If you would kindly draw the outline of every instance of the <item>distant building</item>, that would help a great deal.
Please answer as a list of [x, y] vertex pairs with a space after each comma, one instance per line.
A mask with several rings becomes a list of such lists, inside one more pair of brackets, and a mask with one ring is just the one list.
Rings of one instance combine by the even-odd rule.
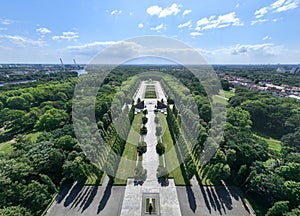
[[145, 107], [144, 101], [142, 101], [134, 106], [136, 107], [134, 108], [139, 109], [144, 109]]
[[286, 71], [283, 67], [279, 67], [279, 69], [278, 67], [276, 71], [281, 73], [285, 73]]
[[291, 98], [295, 98], [294, 99], [300, 100], [300, 97], [295, 95], [290, 95], [287, 97]]
[[167, 107], [168, 106], [163, 103], [159, 101], [157, 101], [157, 109], [166, 109]]
[[290, 70], [291, 75], [292, 74], [300, 74], [300, 67], [298, 66], [294, 67]]

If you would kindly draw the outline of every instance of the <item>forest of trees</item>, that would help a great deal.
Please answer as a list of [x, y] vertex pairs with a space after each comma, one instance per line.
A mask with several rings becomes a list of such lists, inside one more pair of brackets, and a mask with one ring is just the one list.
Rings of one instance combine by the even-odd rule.
[[[17, 89], [15, 85], [0, 87], [0, 138], [1, 142], [9, 141], [13, 140], [13, 151], [7, 154], [2, 152], [0, 155], [0, 164], [1, 168], [0, 177], [0, 215], [40, 215], [50, 202], [54, 194], [62, 187], [67, 184], [75, 181], [84, 182], [90, 174], [97, 176], [100, 182], [103, 172], [93, 165], [82, 151], [81, 147], [76, 139], [72, 123], [72, 101], [74, 89], [78, 78], [68, 78], [70, 77], [67, 73], [64, 80], [56, 81], [56, 79], [45, 82], [38, 82], [19, 85]], [[96, 98], [95, 114], [100, 133], [111, 145], [112, 150], [120, 156], [122, 153], [125, 142], [118, 135], [115, 130], [111, 125], [111, 118], [110, 107], [118, 86], [130, 76], [138, 72], [137, 71], [127, 72], [119, 72], [117, 68], [114, 73], [110, 74], [106, 79], [104, 84], [99, 88], [99, 92]], [[111, 167], [114, 169], [117, 162], [110, 158], [107, 162], [107, 170]], [[131, 110], [128, 117], [131, 123], [133, 119], [133, 114]], [[38, 134], [36, 140], [30, 138], [33, 134]]]
[[[176, 147], [177, 156], [182, 157], [190, 155], [180, 167], [189, 180], [195, 173], [200, 178], [205, 177], [217, 184], [223, 181], [230, 185], [239, 186], [250, 200], [259, 215], [299, 215], [300, 191], [300, 177], [299, 173], [300, 165], [300, 104], [296, 99], [279, 98], [245, 89], [237, 89], [235, 96], [231, 97], [227, 106], [227, 116], [224, 135], [220, 147], [207, 165], [200, 166], [199, 162], [204, 143], [208, 136], [211, 124], [211, 106], [204, 89], [193, 75], [184, 69], [176, 70], [167, 67], [166, 73], [175, 77], [184, 84], [186, 88], [177, 88], [175, 84], [161, 83], [169, 95], [168, 101], [171, 105], [175, 101], [173, 108], [168, 107], [167, 121], [174, 141], [180, 140], [181, 144]], [[0, 164], [2, 168], [0, 174], [0, 215], [40, 215], [50, 202], [53, 196], [62, 186], [75, 181], [83, 182], [91, 175], [96, 175], [100, 180], [103, 174], [86, 156], [76, 138], [72, 123], [72, 104], [74, 89], [79, 78], [62, 73], [59, 80], [55, 78], [33, 83], [0, 87], [0, 142], [13, 141], [13, 151], [6, 153], [0, 153]], [[115, 69], [104, 81], [99, 90], [96, 98], [95, 115], [99, 131], [105, 141], [109, 143], [114, 155], [121, 156], [126, 142], [123, 136], [119, 136], [112, 123], [111, 106], [120, 111], [123, 103], [131, 103], [131, 96], [134, 92], [134, 88], [127, 87], [132, 85], [136, 88], [138, 83], [129, 77], [149, 69], [149, 67], [131, 66], [123, 66]], [[200, 117], [199, 122], [193, 122], [193, 125], [184, 125], [183, 114], [187, 116], [185, 121], [193, 121], [193, 116], [189, 115], [187, 107], [175, 105], [178, 98], [184, 98], [189, 105], [190, 98], [194, 100]], [[186, 128], [183, 137], [193, 128], [199, 128], [199, 136], [193, 145], [184, 139], [180, 139], [180, 126]], [[270, 150], [266, 141], [255, 134], [270, 137], [281, 140], [282, 148], [277, 152]], [[112, 173], [116, 172], [117, 157], [107, 159], [106, 167]], [[133, 110], [126, 109], [130, 123], [134, 117]], [[124, 80], [129, 85], [124, 85], [123, 91], [117, 92]], [[192, 93], [191, 98], [187, 97], [188, 89]], [[34, 134], [38, 135], [35, 139], [31, 138]]]

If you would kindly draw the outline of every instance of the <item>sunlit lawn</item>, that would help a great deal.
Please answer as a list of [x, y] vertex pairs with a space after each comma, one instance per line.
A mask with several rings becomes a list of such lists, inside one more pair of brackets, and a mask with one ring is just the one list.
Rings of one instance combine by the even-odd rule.
[[280, 152], [282, 147], [281, 142], [282, 141], [278, 140], [268, 137], [268, 138], [255, 134], [253, 135], [261, 139], [266, 141], [268, 145], [269, 150], [278, 152], [279, 154]]
[[14, 139], [7, 142], [1, 143], [0, 144], [0, 154], [6, 154], [6, 155], [11, 153], [12, 152], [14, 148], [13, 148], [12, 144], [16, 142], [15, 141]]
[[236, 94], [232, 91], [228, 91], [220, 90], [223, 91], [224, 97], [228, 99], [235, 95]]
[[147, 85], [146, 88], [145, 94], [145, 98], [157, 98], [156, 94], [155, 85]]
[[170, 173], [169, 177], [173, 177], [176, 185], [186, 185], [183, 175], [181, 171], [176, 152], [174, 146], [173, 142], [168, 126], [167, 127], [166, 117], [163, 113], [159, 113], [160, 123], [162, 127], [162, 131], [164, 131], [164, 133], [162, 137], [164, 143], [166, 147], [165, 154], [166, 165], [168, 169], [168, 170], [172, 170]]
[[32, 142], [36, 142], [38, 137], [39, 136], [43, 133], [41, 132], [34, 132], [32, 133], [26, 134], [25, 137], [26, 138], [31, 140]]
[[[129, 134], [121, 160], [119, 164], [117, 175], [114, 182], [115, 185], [125, 185], [127, 181], [127, 178], [135, 176], [134, 175], [134, 170], [136, 166], [137, 152], [137, 146], [139, 139], [140, 135], [139, 134], [139, 128], [141, 127], [142, 117], [142, 113], [140, 113], [136, 115], [132, 124], [132, 127]], [[122, 178], [117, 178], [117, 177], [121, 177]]]
[[219, 95], [213, 95], [212, 99], [213, 97], [213, 102], [214, 104], [218, 103], [226, 105], [228, 104], [228, 101], [226, 99]]

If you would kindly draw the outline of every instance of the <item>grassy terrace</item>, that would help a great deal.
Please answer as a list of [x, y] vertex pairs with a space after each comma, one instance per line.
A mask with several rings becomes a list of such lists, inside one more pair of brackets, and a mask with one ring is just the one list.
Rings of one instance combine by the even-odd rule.
[[155, 87], [155, 85], [146, 85], [145, 97], [144, 95], [144, 97], [148, 99], [152, 99], [157, 98]]
[[172, 138], [167, 124], [166, 117], [164, 114], [160, 113], [158, 113], [163, 133], [164, 132], [162, 137], [163, 141], [166, 147], [165, 154], [166, 165], [168, 169], [172, 169], [170, 168], [172, 167], [176, 168], [174, 169], [170, 172], [169, 178], [170, 177], [174, 178], [175, 184], [178, 185], [186, 185], [185, 180], [181, 171], [176, 152], [174, 146]]
[[125, 176], [125, 179], [123, 179], [115, 178], [114, 184], [117, 185], [126, 185], [127, 181], [127, 178], [135, 176], [134, 175], [135, 163], [137, 155], [137, 144], [139, 140], [139, 128], [141, 127], [143, 114], [141, 113], [140, 113], [136, 115], [132, 124], [132, 127], [128, 136], [127, 142], [125, 146], [125, 149], [122, 156], [122, 159], [119, 164], [117, 177], [118, 175], [123, 176]]
[[257, 135], [259, 134], [255, 134], [253, 135], [261, 139], [266, 141], [268, 145], [269, 150], [274, 151], [278, 153], [280, 153], [282, 147], [281, 142], [280, 140], [277, 140], [269, 137], [267, 138], [263, 136]]
[[15, 141], [14, 139], [7, 142], [1, 143], [0, 144], [0, 154], [6, 154], [6, 155], [11, 153], [13, 150], [14, 149], [12, 145]]
[[232, 91], [224, 91], [223, 89], [223, 93], [225, 97], [225, 98], [229, 99], [234, 96], [235, 96], [235, 93]]

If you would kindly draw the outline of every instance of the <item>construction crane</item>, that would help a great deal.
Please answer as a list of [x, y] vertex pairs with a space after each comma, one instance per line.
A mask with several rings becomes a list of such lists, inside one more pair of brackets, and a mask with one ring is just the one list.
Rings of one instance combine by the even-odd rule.
[[65, 69], [64, 64], [62, 58], [60, 58], [61, 65], [62, 69]]

